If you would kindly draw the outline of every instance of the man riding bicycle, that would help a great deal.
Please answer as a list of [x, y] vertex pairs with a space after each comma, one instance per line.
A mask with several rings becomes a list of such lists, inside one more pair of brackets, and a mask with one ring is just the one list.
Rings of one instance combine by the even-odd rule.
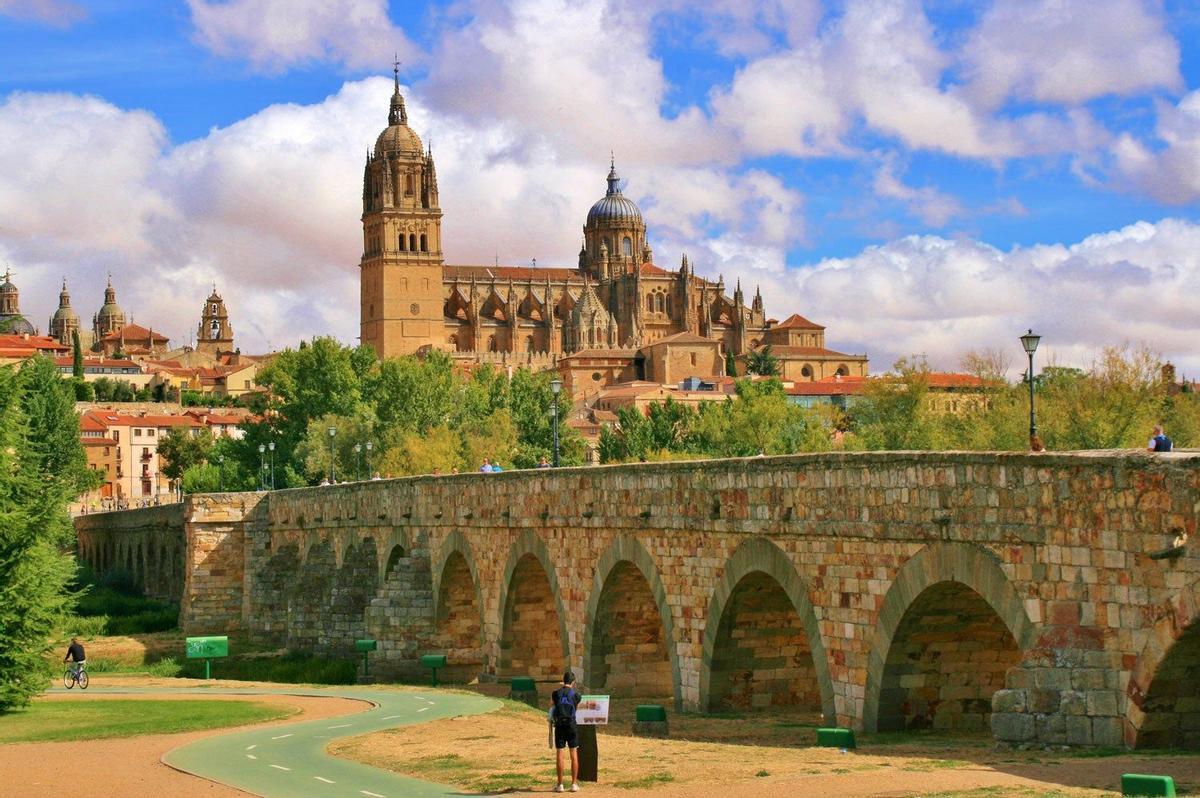
[[78, 678], [79, 673], [85, 666], [86, 662], [85, 651], [83, 645], [79, 641], [77, 637], [72, 637], [71, 641], [63, 660], [64, 663], [70, 661], [74, 664], [71, 669], [75, 677]]

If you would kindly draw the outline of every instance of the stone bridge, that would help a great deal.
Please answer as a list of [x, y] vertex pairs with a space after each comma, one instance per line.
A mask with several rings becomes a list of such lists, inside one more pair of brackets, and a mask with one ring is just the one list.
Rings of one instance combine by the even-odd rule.
[[[1200, 563], [1190, 548], [1166, 553], [1179, 534], [1195, 535], [1200, 504], [1200, 456], [1134, 454], [831, 453], [782, 457], [413, 478], [253, 494], [190, 497], [175, 535], [183, 542], [182, 624], [188, 633], [244, 632], [258, 643], [347, 657], [355, 637], [378, 638], [380, 673], [413, 676], [420, 653], [446, 653], [456, 678], [554, 677], [569, 665], [589, 690], [633, 697], [670, 697], [678, 710], [809, 708], [831, 723], [868, 731], [922, 728], [985, 729], [1009, 743], [1200, 747]], [[82, 556], [92, 556], [106, 516], [91, 516], [79, 530]]]

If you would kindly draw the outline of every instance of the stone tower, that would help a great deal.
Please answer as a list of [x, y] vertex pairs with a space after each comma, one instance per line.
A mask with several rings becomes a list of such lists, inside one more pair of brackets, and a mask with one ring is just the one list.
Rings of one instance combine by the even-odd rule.
[[381, 358], [413, 353], [423, 347], [443, 344], [443, 261], [437, 179], [432, 155], [408, 124], [407, 111], [399, 88], [397, 67], [387, 126], [378, 137], [373, 152], [367, 156], [363, 181], [363, 253], [360, 265], [360, 343], [372, 346]]
[[233, 352], [233, 332], [223, 298], [218, 294], [214, 285], [212, 294], [206, 299], [197, 333], [197, 350], [215, 355], [221, 352]]
[[3, 284], [0, 284], [0, 333], [6, 334], [29, 335], [36, 334], [36, 330], [21, 313], [19, 307], [19, 293], [17, 288], [11, 280], [11, 273], [6, 271]]
[[97, 347], [103, 337], [112, 333], [120, 332], [126, 326], [126, 317], [116, 300], [115, 290], [112, 285], [110, 276], [107, 283], [104, 296], [104, 304], [94, 317], [93, 322], [94, 339]]
[[71, 346], [73, 342], [73, 335], [80, 331], [80, 319], [70, 304], [70, 295], [64, 278], [59, 298], [59, 306], [49, 321], [49, 334], [64, 345]]

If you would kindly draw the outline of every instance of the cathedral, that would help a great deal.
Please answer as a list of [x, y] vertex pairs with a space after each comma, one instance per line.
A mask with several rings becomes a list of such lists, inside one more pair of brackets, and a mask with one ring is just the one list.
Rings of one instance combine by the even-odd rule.
[[[796, 314], [781, 324], [767, 317], [759, 290], [748, 302], [739, 282], [730, 295], [722, 278], [714, 282], [696, 275], [685, 254], [676, 270], [656, 265], [642, 214], [635, 202], [623, 195], [615, 163], [610, 163], [604, 193], [587, 212], [577, 266], [564, 268], [445, 264], [443, 254], [438, 184], [433, 155], [410, 126], [397, 74], [386, 126], [367, 155], [363, 179], [363, 255], [360, 263], [361, 343], [371, 345], [382, 358], [438, 349], [466, 362], [489, 362], [550, 368], [566, 359], [587, 356], [616, 366], [609, 381], [648, 379], [664, 382], [693, 366], [692, 376], [723, 375], [727, 354], [743, 365], [747, 354], [765, 345], [782, 362], [784, 378], [814, 380], [835, 375], [866, 376], [867, 357], [824, 349], [824, 328]], [[666, 364], [686, 358], [672, 370]]]

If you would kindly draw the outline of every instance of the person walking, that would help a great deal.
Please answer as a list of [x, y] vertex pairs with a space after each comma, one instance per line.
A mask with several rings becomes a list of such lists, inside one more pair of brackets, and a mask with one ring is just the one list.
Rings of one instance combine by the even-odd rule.
[[552, 729], [551, 740], [556, 751], [557, 783], [553, 792], [565, 792], [563, 777], [565, 755], [570, 754], [571, 785], [568, 791], [575, 792], [579, 791], [578, 776], [578, 733], [576, 719], [576, 710], [582, 697], [575, 689], [575, 675], [569, 670], [564, 673], [562, 685], [552, 693], [548, 719]]
[[1171, 452], [1173, 449], [1173, 443], [1171, 439], [1164, 434], [1164, 429], [1162, 425], [1156, 425], [1153, 430], [1152, 436], [1148, 443], [1147, 450], [1151, 452]]
[[487, 473], [491, 473], [493, 470], [493, 466], [488, 458], [484, 458], [481, 466], [479, 469], [480, 472]]

